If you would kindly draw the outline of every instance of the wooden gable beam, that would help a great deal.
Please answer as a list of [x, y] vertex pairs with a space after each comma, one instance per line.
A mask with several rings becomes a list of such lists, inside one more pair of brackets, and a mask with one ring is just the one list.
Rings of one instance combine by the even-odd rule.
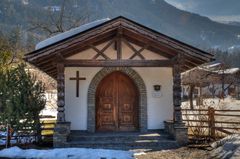
[[174, 61], [170, 60], [65, 60], [64, 63], [65, 66], [70, 67], [172, 67]]
[[92, 44], [88, 46], [90, 46], [90, 48], [91, 48], [97, 52], [97, 53], [93, 58], [93, 59], [97, 59], [100, 55], [104, 58], [107, 59], [111, 59], [107, 56], [100, 50], [93, 45]]
[[201, 60], [203, 64], [204, 63], [209, 60], [209, 58], [205, 56], [199, 55], [198, 53], [189, 51], [186, 52], [184, 47], [180, 47], [175, 43], [165, 43], [161, 42], [160, 38], [153, 39], [150, 37], [139, 34], [132, 30], [130, 30], [126, 28], [123, 28], [124, 32], [123, 32], [125, 36], [131, 38], [131, 39], [135, 39], [137, 41], [145, 41], [143, 42], [148, 43], [151, 45], [148, 47], [152, 47], [160, 49], [161, 51], [166, 53], [170, 55], [170, 56], [174, 56], [178, 54], [180, 52], [185, 52], [183, 53], [187, 56], [191, 56], [191, 57], [196, 59], [197, 60]]
[[106, 55], [104, 54], [104, 50], [105, 51], [114, 43], [116, 39], [114, 37], [112, 40], [105, 45], [103, 49], [100, 50], [98, 49], [92, 44], [89, 45], [90, 47], [91, 48], [97, 52], [97, 54], [92, 58], [95, 59], [96, 59], [100, 56], [102, 56], [106, 59], [111, 59]]
[[55, 75], [57, 75], [57, 70], [55, 69], [53, 70], [47, 72], [47, 73], [52, 76]]
[[117, 54], [117, 58], [118, 60], [122, 58], [122, 29], [120, 28], [118, 28], [117, 35], [116, 46]]
[[56, 70], [56, 68], [57, 66], [54, 67], [44, 68], [39, 67], [40, 69], [45, 71], [46, 72], [55, 72]]
[[158, 55], [168, 58], [171, 58], [176, 55], [172, 52], [168, 52], [164, 50], [162, 50], [155, 46], [152, 46], [151, 42], [146, 43], [146, 41], [141, 40], [141, 41], [138, 39], [134, 39], [136, 38], [128, 37], [126, 34], [125, 39], [126, 39], [130, 42], [132, 43], [140, 46], [144, 46], [145, 44], [145, 47], [148, 43], [148, 47], [145, 49], [149, 49], [148, 50], [153, 52], [157, 54]]
[[134, 52], [134, 56], [131, 58], [129, 59], [132, 59], [137, 55], [142, 59], [144, 60], [145, 58], [141, 53], [143, 50], [142, 49], [138, 50], [130, 43], [124, 38], [122, 38], [123, 42]]
[[136, 52], [129, 58], [132, 59], [136, 56], [142, 56], [141, 53], [143, 51], [148, 48], [149, 45], [147, 44], [144, 46]]
[[[80, 52], [89, 48], [89, 44], [93, 44], [95, 45], [100, 44], [109, 40], [113, 39], [116, 35], [114, 31], [113, 30], [109, 32], [105, 34], [104, 34], [97, 38], [91, 37], [92, 38], [85, 40], [87, 41], [75, 42], [74, 43], [72, 42], [66, 47], [62, 47], [61, 45], [57, 45], [57, 46], [52, 49], [54, 49], [52, 54], [47, 54], [46, 56], [39, 58], [34, 58], [39, 54], [35, 55], [30, 55], [32, 56], [27, 58], [29, 59], [27, 59], [29, 62], [35, 64], [33, 65], [40, 64], [44, 64], [48, 62], [49, 61], [54, 61], [57, 53], [59, 53], [65, 58], [66, 58], [73, 55], [78, 52]], [[60, 50], [59, 48], [60, 46]]]
[[171, 50], [174, 50], [178, 52], [180, 50], [184, 52], [186, 54], [188, 54], [196, 58], [200, 58], [204, 60], [206, 62], [210, 60], [211, 57], [212, 59], [212, 55], [208, 53], [204, 53], [204, 52], [191, 46], [187, 45], [183, 43], [168, 37], [160, 34], [159, 35], [153, 34], [147, 30], [143, 29], [142, 28], [137, 26], [135, 27], [128, 27], [131, 25], [127, 24], [126, 25], [122, 24], [123, 28], [127, 34], [128, 35], [138, 38], [141, 37], [143, 37], [148, 40], [152, 41], [156, 43], [157, 41], [157, 46], [160, 45], [165, 46], [163, 47], [171, 48]]
[[[174, 59], [175, 56], [181, 52], [179, 50], [179, 52], [167, 50], [163, 48], [159, 48], [159, 46], [154, 45], [153, 46], [154, 42], [149, 42], [149, 45], [147, 49], [157, 54], [170, 59]], [[205, 62], [203, 60], [198, 58], [199, 59], [193, 59], [190, 55], [186, 54], [184, 56], [186, 59], [186, 64], [184, 65], [188, 65], [188, 68], [192, 68], [195, 67], [200, 64], [201, 64]], [[131, 37], [126, 37], [128, 40], [129, 41], [137, 45], [142, 45], [146, 44], [142, 42], [143, 40], [144, 41], [145, 40], [141, 39], [142, 40], [142, 41], [140, 41], [136, 39], [134, 39]]]

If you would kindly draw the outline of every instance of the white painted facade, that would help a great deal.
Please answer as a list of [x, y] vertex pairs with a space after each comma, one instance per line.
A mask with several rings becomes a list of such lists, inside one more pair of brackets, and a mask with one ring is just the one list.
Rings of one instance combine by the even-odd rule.
[[[147, 105], [148, 125], [148, 129], [163, 129], [164, 127], [163, 121], [173, 119], [173, 92], [172, 87], [173, 85], [172, 68], [159, 67], [135, 67], [131, 69], [136, 71], [141, 77], [146, 85], [147, 93]], [[65, 109], [66, 121], [71, 122], [71, 130], [87, 130], [87, 104], [88, 88], [93, 78], [102, 68], [100, 67], [65, 67]], [[97, 53], [93, 50], [90, 49], [74, 55], [67, 59], [90, 59]], [[76, 71], [79, 71], [80, 77], [85, 77], [86, 80], [80, 80], [79, 97], [76, 97], [76, 81], [68, 79], [76, 76]], [[145, 49], [142, 53], [146, 59], [166, 59], [166, 58]], [[123, 45], [123, 59], [128, 59], [133, 53], [127, 46]], [[116, 59], [116, 51], [113, 46], [112, 48], [106, 50], [105, 54], [112, 59]], [[157, 85], [155, 84], [161, 85], [161, 95], [157, 95], [154, 91], [153, 85]], [[99, 49], [103, 48], [106, 43], [96, 47]], [[133, 45], [137, 48], [141, 48], [135, 45]], [[136, 60], [140, 57], [135, 57]], [[101, 60], [101, 57], [97, 58]]]

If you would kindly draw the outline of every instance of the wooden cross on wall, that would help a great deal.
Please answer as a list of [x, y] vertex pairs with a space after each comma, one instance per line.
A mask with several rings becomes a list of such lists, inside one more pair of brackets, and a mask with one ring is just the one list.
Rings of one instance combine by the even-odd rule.
[[86, 80], [86, 78], [84, 77], [80, 77], [79, 75], [79, 71], [76, 71], [76, 77], [71, 77], [70, 80], [76, 80], [76, 97], [79, 97], [79, 84], [80, 80]]

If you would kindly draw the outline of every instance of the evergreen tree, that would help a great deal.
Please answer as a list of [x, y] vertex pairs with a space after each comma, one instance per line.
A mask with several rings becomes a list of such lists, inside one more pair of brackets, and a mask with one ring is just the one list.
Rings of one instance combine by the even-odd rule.
[[7, 64], [11, 62], [8, 61], [11, 61], [12, 51], [10, 45], [8, 41], [0, 31], [0, 69], [4, 69], [7, 65]]
[[40, 122], [39, 115], [40, 111], [44, 108], [45, 104], [44, 87], [43, 83], [39, 81], [27, 71], [24, 64], [20, 64], [15, 68], [0, 71], [0, 106], [1, 110], [0, 115], [0, 120], [1, 124], [5, 125], [9, 124], [13, 128], [14, 132], [18, 132], [21, 130], [28, 128], [34, 129], [36, 133], [39, 137], [40, 131]]

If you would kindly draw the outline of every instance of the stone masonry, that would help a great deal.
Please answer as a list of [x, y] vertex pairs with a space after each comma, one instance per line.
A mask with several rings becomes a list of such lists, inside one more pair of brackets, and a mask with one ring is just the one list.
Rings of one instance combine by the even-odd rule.
[[70, 133], [70, 124], [72, 123], [68, 122], [57, 122], [54, 129], [53, 140], [53, 146], [56, 147], [65, 147], [65, 146], [68, 141], [68, 140]]

